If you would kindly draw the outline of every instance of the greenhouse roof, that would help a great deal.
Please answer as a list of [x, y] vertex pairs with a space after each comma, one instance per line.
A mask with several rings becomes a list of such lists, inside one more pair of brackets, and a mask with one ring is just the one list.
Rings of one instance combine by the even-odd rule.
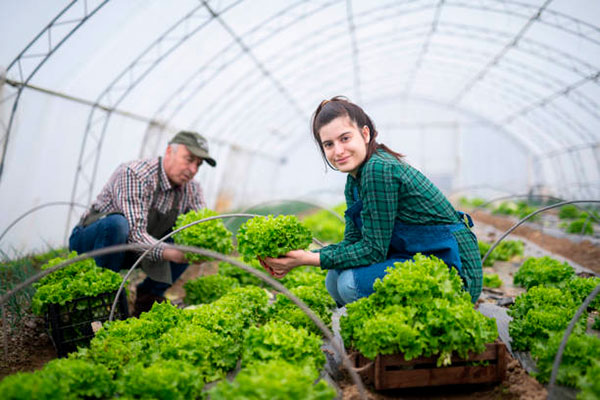
[[237, 209], [273, 199], [303, 199], [331, 205], [343, 200], [344, 174], [326, 171], [310, 132], [310, 117], [321, 100], [342, 94], [363, 107], [375, 122], [382, 142], [406, 155], [406, 160], [424, 172], [447, 194], [482, 195], [537, 193], [569, 199], [599, 199], [600, 186], [600, 2], [589, 0], [396, 0], [380, 1], [324, 0], [302, 1], [233, 0], [213, 1], [39, 1], [2, 2], [0, 21], [0, 70], [5, 79], [0, 79], [0, 184], [1, 230], [31, 209], [56, 202], [24, 220], [3, 239], [2, 250], [27, 249], [43, 243], [60, 243], [120, 162], [162, 154], [169, 139], [179, 130], [195, 130], [206, 136], [219, 166], [215, 169], [202, 167], [196, 178], [204, 187], [209, 207], [221, 210]]

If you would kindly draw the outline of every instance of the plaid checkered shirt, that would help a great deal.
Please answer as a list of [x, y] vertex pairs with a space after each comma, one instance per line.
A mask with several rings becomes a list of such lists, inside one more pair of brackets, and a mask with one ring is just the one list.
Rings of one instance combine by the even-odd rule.
[[[176, 191], [180, 192], [179, 214], [193, 210], [198, 210], [205, 207], [205, 202], [202, 189], [199, 183], [192, 181], [180, 186], [172, 186], [163, 168], [159, 168], [159, 162], [162, 158], [138, 160], [122, 164], [116, 169], [92, 205], [92, 208], [100, 213], [113, 212], [121, 212], [127, 220], [130, 228], [128, 243], [139, 243], [153, 245], [158, 241], [147, 232], [148, 213], [153, 204], [162, 213], [168, 212], [173, 206]], [[159, 245], [149, 253], [149, 258], [154, 261], [162, 259], [164, 245]], [[82, 216], [82, 221], [87, 215], [89, 211]]]

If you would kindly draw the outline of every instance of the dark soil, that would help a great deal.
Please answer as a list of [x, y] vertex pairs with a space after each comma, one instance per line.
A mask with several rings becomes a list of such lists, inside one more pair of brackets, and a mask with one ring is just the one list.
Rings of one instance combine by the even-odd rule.
[[[45, 331], [43, 318], [30, 316], [26, 316], [14, 327], [9, 327], [8, 344], [7, 350], [5, 353], [4, 335], [2, 335], [0, 346], [0, 379], [8, 375], [23, 371], [32, 371], [40, 369], [50, 360], [57, 358], [57, 354], [51, 341]], [[9, 314], [6, 318], [10, 318]]]
[[[541, 232], [528, 226], [522, 225], [512, 232], [511, 235], [520, 236], [553, 253], [564, 257], [600, 274], [600, 246], [595, 245], [587, 240], [576, 243], [566, 238], [558, 238]], [[483, 211], [476, 211], [471, 214], [476, 224], [481, 223], [493, 226], [503, 232], [508, 230], [515, 224], [514, 220], [503, 216], [492, 215]]]

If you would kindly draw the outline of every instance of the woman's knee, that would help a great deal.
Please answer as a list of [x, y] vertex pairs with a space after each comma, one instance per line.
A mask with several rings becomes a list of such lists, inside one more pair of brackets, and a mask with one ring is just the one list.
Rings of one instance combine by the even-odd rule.
[[337, 282], [337, 290], [344, 303], [344, 304], [348, 304], [357, 300], [361, 297], [358, 292], [358, 288], [354, 274], [354, 271], [351, 269], [347, 269], [340, 273]]
[[339, 307], [343, 306], [343, 300], [341, 299], [337, 289], [337, 281], [339, 276], [338, 271], [334, 270], [329, 270], [326, 276], [325, 283], [326, 288], [331, 297], [333, 298], [337, 305]]

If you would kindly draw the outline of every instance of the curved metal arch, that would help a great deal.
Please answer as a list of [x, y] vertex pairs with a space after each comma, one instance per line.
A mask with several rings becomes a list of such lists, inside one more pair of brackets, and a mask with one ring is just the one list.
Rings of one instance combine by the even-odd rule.
[[[103, 101], [116, 106], [164, 59], [189, 38], [207, 26], [214, 18], [215, 11], [207, 8], [205, 3], [195, 7], [170, 27], [151, 44], [103, 90], [96, 102], [98, 104]], [[98, 107], [93, 107], [90, 112], [83, 137], [70, 201], [75, 202], [84, 196], [86, 204], [90, 202], [94, 185], [101, 148], [111, 114], [106, 112]], [[244, 0], [231, 0], [223, 5], [220, 11], [224, 12], [242, 2]], [[85, 176], [85, 167], [89, 162], [88, 158], [94, 162], [90, 176]], [[85, 179], [89, 182], [80, 194], [78, 191], [79, 181]], [[73, 213], [71, 208], [68, 217], [65, 232], [68, 231]], [[95, 137], [92, 128], [101, 125], [99, 134]], [[88, 137], [96, 141], [89, 146], [93, 148], [88, 149]], [[202, 19], [198, 18], [200, 13], [205, 13]], [[194, 20], [193, 24], [187, 22]], [[113, 103], [112, 98], [117, 98]], [[100, 115], [96, 116], [97, 111]]]
[[[489, 0], [478, 1], [478, 6], [473, 7], [473, 4], [467, 2], [453, 1], [452, 6], [470, 9], [475, 8], [504, 15], [520, 17], [524, 19], [528, 19], [532, 17], [532, 12], [536, 13], [541, 10], [536, 20], [540, 23], [551, 27], [561, 31], [578, 37], [595, 44], [600, 45], [600, 28], [586, 22], [560, 12], [546, 8], [552, 0], [548, 1], [541, 7], [534, 5], [522, 3], [518, 1], [504, 0], [501, 1]], [[518, 10], [525, 11], [521, 14]], [[497, 5], [501, 2], [502, 6]], [[484, 3], [490, 3], [486, 6]], [[585, 29], [586, 33], [582, 33]]]
[[[105, 0], [93, 8], [88, 7], [88, 0], [83, 0], [84, 8], [83, 17], [66, 20], [65, 17], [77, 1], [73, 0], [55, 16], [41, 32], [37, 34], [34, 38], [19, 54], [9, 65], [7, 69], [6, 76], [10, 73], [13, 68], [17, 68], [20, 80], [23, 84], [19, 86], [13, 100], [11, 111], [7, 125], [0, 124], [0, 142], [1, 146], [0, 163], [0, 183], [2, 178], [8, 145], [11, 131], [21, 95], [25, 86], [46, 62], [76, 31], [105, 5], [110, 0]], [[70, 24], [76, 23], [57, 43], [51, 34], [52, 28], [58, 25]], [[40, 54], [31, 50], [39, 43], [48, 40], [48, 52]], [[22, 62], [23, 59], [38, 59], [37, 63], [33, 65], [31, 71], [24, 71], [25, 67]], [[13, 95], [8, 95], [3, 101]]]
[[352, 6], [352, 0], [346, 0], [346, 10], [349, 33], [350, 39], [350, 43], [352, 54], [353, 69], [354, 79], [354, 94], [360, 103], [362, 103], [361, 78], [360, 75], [359, 50], [358, 43], [356, 35], [356, 27], [354, 21], [354, 14]]
[[240, 117], [240, 119], [241, 119], [241, 118]]
[[243, 50], [246, 55], [252, 60], [255, 65], [261, 72], [275, 87], [277, 91], [281, 93], [283, 98], [292, 106], [298, 116], [304, 115], [304, 111], [299, 103], [289, 90], [279, 82], [279, 81], [270, 71], [261, 60], [258, 59], [253, 53], [251, 48], [247, 46], [243, 39], [221, 18], [219, 14], [214, 12], [204, 0], [203, 1], [206, 7], [210, 10], [214, 17], [229, 34], [230, 34]]
[[[207, 83], [221, 74], [228, 67], [239, 59], [245, 53], [232, 37], [231, 42], [220, 51], [206, 63], [193, 73], [160, 105], [154, 113], [154, 119], [162, 119], [167, 126], [177, 114]], [[253, 46], [261, 44], [275, 37], [284, 30], [307, 18], [313, 14], [340, 2], [340, 0], [316, 2], [305, 0], [301, 0], [275, 14], [243, 34], [247, 42], [251, 42]], [[310, 6], [311, 8], [300, 13], [295, 9], [300, 6]], [[261, 36], [261, 29], [269, 33]], [[159, 117], [169, 110], [165, 118]], [[282, 24], [279, 20], [286, 20], [286, 25]], [[225, 61], [222, 57], [228, 57]], [[230, 93], [227, 89], [224, 93]], [[216, 137], [210, 140], [218, 140]]]
[[[386, 5], [379, 8], [382, 9], [386, 9], [386, 10], [393, 7], [397, 7], [399, 5], [396, 3], [392, 5]], [[421, 6], [421, 7], [415, 10], [410, 10], [413, 12], [422, 10], [427, 8], [427, 6]], [[198, 125], [198, 120], [195, 120], [191, 125], [193, 126]], [[324, 9], [328, 5], [334, 4], [336, 2], [329, 2], [323, 7]], [[404, 0], [402, 4], [413, 3], [412, 1], [408, 1]], [[374, 18], [373, 22], [377, 22], [378, 18]], [[198, 93], [197, 89], [196, 91], [193, 91], [194, 95]], [[214, 109], [214, 107], [210, 106], [212, 107], [208, 107], [208, 109]], [[226, 91], [226, 93], [230, 93], [230, 91]], [[287, 25], [286, 28], [290, 26], [292, 25]], [[319, 11], [321, 10], [316, 10]]]
[[432, 21], [431, 26], [422, 44], [417, 58], [414, 64], [409, 73], [407, 81], [403, 91], [409, 95], [410, 95], [415, 80], [417, 75], [421, 68], [422, 63], [428, 52], [432, 37], [436, 33], [440, 18], [441, 11], [444, 4], [444, 0], [438, 0], [438, 2], [435, 9], [435, 13]]
[[553, 0], [546, 0], [535, 12], [534, 14], [530, 16], [525, 24], [517, 33], [511, 41], [504, 46], [478, 73], [469, 80], [463, 88], [459, 90], [459, 91], [451, 101], [451, 103], [459, 103], [469, 91], [479, 82], [483, 79], [490, 69], [497, 65], [500, 60], [505, 56], [507, 52], [517, 44], [523, 37], [529, 28], [533, 25], [535, 21], [539, 19], [541, 14]]

